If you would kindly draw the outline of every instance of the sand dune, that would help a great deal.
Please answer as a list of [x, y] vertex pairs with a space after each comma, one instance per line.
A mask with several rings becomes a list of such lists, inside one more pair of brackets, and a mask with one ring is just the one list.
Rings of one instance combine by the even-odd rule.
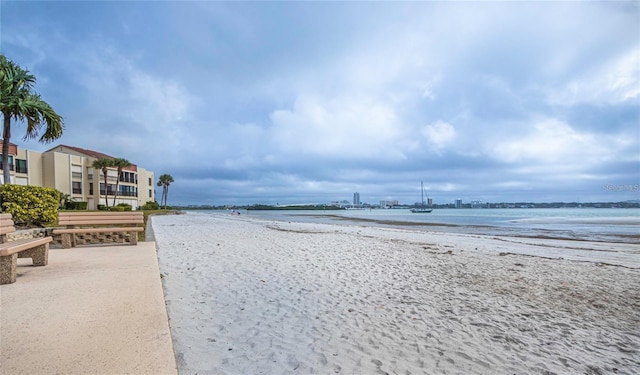
[[177, 216], [161, 216], [152, 218], [178, 366], [182, 374], [507, 374], [640, 373], [640, 251], [628, 245], [546, 240], [499, 238], [364, 227], [267, 221], [250, 218], [191, 213]]

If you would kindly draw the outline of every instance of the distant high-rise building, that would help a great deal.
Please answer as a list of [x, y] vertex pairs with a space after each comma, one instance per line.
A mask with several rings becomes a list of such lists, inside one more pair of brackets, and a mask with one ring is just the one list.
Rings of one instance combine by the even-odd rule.
[[379, 206], [382, 208], [390, 208], [396, 206], [400, 205], [399, 204], [398, 200], [381, 200]]
[[357, 192], [355, 192], [353, 196], [353, 204], [356, 205], [360, 205], [360, 194]]
[[455, 202], [455, 207], [458, 208], [462, 208], [462, 200], [460, 199], [456, 199]]

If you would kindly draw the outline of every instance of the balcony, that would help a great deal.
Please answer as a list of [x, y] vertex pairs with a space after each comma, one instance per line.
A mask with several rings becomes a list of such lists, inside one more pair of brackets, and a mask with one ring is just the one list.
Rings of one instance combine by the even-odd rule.
[[[118, 196], [129, 197], [137, 197], [137, 196], [136, 192], [120, 192], [116, 195]], [[111, 190], [109, 190], [106, 195], [110, 196], [114, 196], [115, 195], [113, 191]], [[100, 190], [100, 195], [105, 195], [105, 194], [104, 190]]]
[[135, 177], [130, 177], [120, 176], [119, 182], [135, 183], [137, 182]]

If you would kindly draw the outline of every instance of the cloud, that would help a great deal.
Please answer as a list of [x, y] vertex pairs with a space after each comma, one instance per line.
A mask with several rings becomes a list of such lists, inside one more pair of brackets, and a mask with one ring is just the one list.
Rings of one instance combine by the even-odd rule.
[[579, 77], [572, 80], [562, 87], [552, 89], [548, 94], [549, 101], [553, 104], [568, 106], [584, 103], [603, 104], [613, 105], [626, 102], [637, 103], [640, 98], [640, 48], [634, 48], [600, 66], [595, 67]]
[[[489, 154], [496, 159], [505, 163], [525, 165], [524, 170], [529, 172], [536, 171], [543, 174], [545, 170], [550, 173], [559, 170], [578, 170], [588, 168], [616, 158], [619, 153], [615, 152], [631, 145], [634, 141], [611, 134], [597, 134], [579, 131], [568, 124], [553, 118], [546, 118], [534, 122], [528, 132], [521, 134], [516, 138], [510, 137], [505, 137], [498, 143], [490, 145]], [[550, 165], [555, 166], [550, 170]]]
[[301, 153], [314, 155], [320, 158], [365, 158], [398, 157], [393, 145], [399, 140], [398, 118], [393, 108], [373, 97], [345, 95], [329, 99], [313, 96], [302, 96], [297, 99], [293, 108], [289, 110], [276, 110], [271, 114], [273, 142], [276, 148], [289, 154]]
[[426, 126], [422, 128], [422, 133], [431, 147], [431, 148], [436, 150], [434, 151], [439, 151], [451, 144], [455, 140], [456, 136], [456, 131], [454, 127], [450, 124], [442, 121], [437, 121], [437, 122]]
[[637, 125], [640, 90], [640, 53], [636, 3], [458, 3], [454, 2], [380, 3], [166, 3], [48, 3], [10, 2], [3, 5], [3, 50], [34, 66], [45, 99], [51, 98], [65, 117], [67, 127], [62, 142], [125, 157], [157, 173], [171, 173], [177, 181], [171, 191], [177, 203], [198, 203], [201, 197], [219, 202], [344, 200], [357, 190], [364, 196], [416, 200], [420, 179], [439, 200], [477, 194], [514, 196], [532, 190], [566, 193], [565, 189], [589, 189], [594, 180], [637, 178], [640, 141]]

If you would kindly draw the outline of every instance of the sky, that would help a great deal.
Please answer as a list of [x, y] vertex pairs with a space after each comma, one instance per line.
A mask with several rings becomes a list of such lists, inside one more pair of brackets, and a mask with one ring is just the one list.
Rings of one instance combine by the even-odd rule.
[[64, 136], [51, 144], [23, 140], [24, 124], [13, 124], [11, 141], [20, 147], [41, 152], [60, 144], [85, 148], [126, 159], [160, 176], [166, 172], [175, 178], [169, 189], [169, 204], [297, 204], [352, 200], [354, 191], [368, 204], [390, 199], [409, 204], [420, 201], [420, 182], [435, 203], [468, 202], [615, 202], [640, 198], [640, 1], [583, 2], [363, 2], [55, 1], [1, 1], [0, 6], [0, 52], [37, 77], [35, 89], [65, 120]]

